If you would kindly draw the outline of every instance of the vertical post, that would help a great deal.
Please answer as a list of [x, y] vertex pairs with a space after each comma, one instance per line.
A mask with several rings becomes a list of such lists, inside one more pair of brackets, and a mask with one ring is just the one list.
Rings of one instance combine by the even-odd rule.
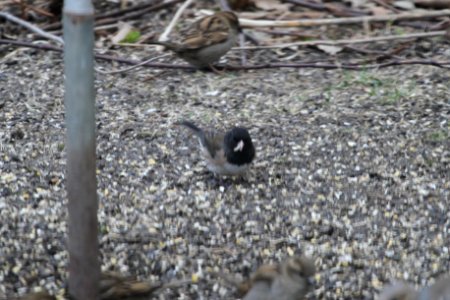
[[67, 150], [67, 165], [68, 219], [69, 276], [69, 293], [75, 300], [91, 300], [98, 299], [98, 286], [100, 271], [98, 256], [98, 229], [97, 214], [98, 204], [96, 187], [95, 136], [95, 95], [94, 88], [93, 55], [94, 36], [93, 32], [94, 18], [94, 9], [90, 0], [64, 0], [64, 33], [65, 109], [67, 132], [66, 146]]

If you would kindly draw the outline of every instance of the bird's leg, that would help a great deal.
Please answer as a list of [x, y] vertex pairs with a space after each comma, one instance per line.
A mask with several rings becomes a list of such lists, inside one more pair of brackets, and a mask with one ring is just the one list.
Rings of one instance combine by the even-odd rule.
[[218, 75], [223, 75], [224, 73], [224, 72], [219, 70], [216, 68], [211, 64], [208, 65], [213, 72]]

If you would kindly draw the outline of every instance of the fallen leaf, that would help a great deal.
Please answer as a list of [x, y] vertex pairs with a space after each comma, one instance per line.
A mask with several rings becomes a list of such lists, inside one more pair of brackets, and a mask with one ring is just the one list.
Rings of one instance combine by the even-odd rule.
[[395, 1], [393, 4], [394, 7], [400, 8], [406, 10], [411, 10], [415, 9], [415, 6], [413, 2], [412, 1], [408, 1], [404, 0], [406, 1]]
[[348, 0], [350, 1], [345, 1], [343, 2], [348, 2], [350, 3], [352, 8], [364, 7], [367, 3], [367, 0]]
[[335, 55], [341, 51], [342, 51], [343, 47], [336, 46], [330, 45], [318, 45], [317, 48], [328, 54], [333, 55]]
[[378, 16], [383, 16], [387, 15], [391, 13], [391, 11], [383, 7], [379, 6], [374, 6], [370, 8], [370, 12], [371, 11], [373, 15]]
[[269, 11], [271, 10], [275, 10], [283, 12], [286, 12], [290, 10], [290, 8], [292, 5], [288, 3], [281, 3], [280, 1], [276, 0], [255, 0], [254, 2], [256, 7], [261, 9]]

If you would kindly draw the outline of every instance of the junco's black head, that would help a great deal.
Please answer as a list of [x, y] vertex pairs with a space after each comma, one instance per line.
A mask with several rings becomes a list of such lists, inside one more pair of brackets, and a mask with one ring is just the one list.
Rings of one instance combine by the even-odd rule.
[[255, 149], [248, 131], [244, 128], [239, 127], [235, 127], [229, 131], [225, 134], [224, 141], [224, 149], [226, 158], [229, 163], [234, 164], [238, 166], [251, 163], [254, 158], [255, 154]]

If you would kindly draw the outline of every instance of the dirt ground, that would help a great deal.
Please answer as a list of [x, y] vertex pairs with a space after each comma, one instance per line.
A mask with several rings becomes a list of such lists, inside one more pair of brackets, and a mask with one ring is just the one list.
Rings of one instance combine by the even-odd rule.
[[[398, 278], [420, 287], [429, 284], [450, 270], [449, 238], [450, 234], [450, 71], [435, 67], [414, 65], [363, 71], [326, 71], [318, 69], [284, 69], [215, 73], [141, 69], [121, 74], [96, 76], [98, 185], [101, 257], [102, 268], [157, 281], [198, 278], [196, 283], [165, 291], [161, 299], [235, 299], [233, 286], [223, 280], [221, 272], [244, 279], [262, 263], [276, 262], [296, 253], [303, 253], [314, 258], [317, 269], [316, 285], [307, 299], [372, 299], [386, 283]], [[67, 275], [65, 165], [65, 139], [62, 55], [56, 53], [20, 48], [2, 48], [0, 71], [0, 266], [0, 293], [9, 296], [42, 287], [61, 295]], [[258, 155], [244, 181], [216, 177], [207, 172], [196, 151], [197, 143], [186, 130], [173, 125], [179, 119], [189, 119], [201, 126], [222, 129], [238, 124], [249, 128]], [[448, 44], [442, 43], [435, 49], [441, 57], [449, 59]], [[105, 71], [124, 66], [101, 61], [98, 65]]]

